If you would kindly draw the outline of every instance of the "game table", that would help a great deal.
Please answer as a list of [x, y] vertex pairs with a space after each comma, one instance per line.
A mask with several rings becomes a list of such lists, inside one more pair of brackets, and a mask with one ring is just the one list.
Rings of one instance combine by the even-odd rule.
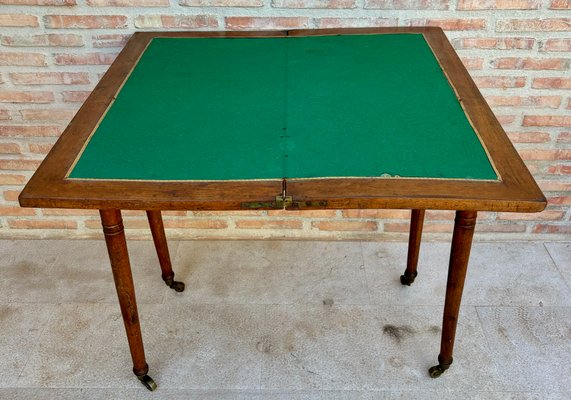
[[121, 210], [146, 210], [164, 280], [173, 290], [184, 291], [184, 284], [174, 279], [160, 210], [223, 210], [412, 209], [407, 267], [401, 278], [402, 285], [411, 285], [415, 279], [425, 209], [456, 211], [451, 249], [438, 365], [429, 369], [430, 376], [438, 377], [451, 365], [457, 319], [478, 211], [537, 212], [545, 208], [546, 200], [443, 33], [436, 27], [242, 32], [136, 32], [78, 112], [20, 195], [22, 207], [82, 208], [99, 210], [136, 376], [151, 390], [157, 386], [148, 374]]

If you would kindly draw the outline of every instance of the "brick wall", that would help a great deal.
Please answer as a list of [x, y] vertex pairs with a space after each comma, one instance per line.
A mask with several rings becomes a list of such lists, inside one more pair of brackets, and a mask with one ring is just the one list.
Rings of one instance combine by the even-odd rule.
[[[409, 25], [437, 25], [443, 28], [549, 199], [548, 209], [540, 214], [482, 213], [477, 230], [480, 238], [568, 238], [570, 233], [571, 175], [571, 23], [571, 0], [0, 0], [0, 237], [90, 237], [99, 235], [100, 228], [97, 212], [87, 211], [21, 209], [17, 205], [17, 196], [22, 187], [134, 30], [225, 30], [316, 28]], [[328, 211], [303, 212], [255, 211], [230, 213], [188, 212], [166, 213], [165, 222], [171, 236], [189, 238], [214, 237], [403, 238], [408, 228], [408, 211], [372, 210]], [[448, 235], [452, 212], [428, 212], [425, 231], [437, 238]], [[142, 212], [127, 212], [124, 217], [131, 236], [147, 236], [147, 226]]]

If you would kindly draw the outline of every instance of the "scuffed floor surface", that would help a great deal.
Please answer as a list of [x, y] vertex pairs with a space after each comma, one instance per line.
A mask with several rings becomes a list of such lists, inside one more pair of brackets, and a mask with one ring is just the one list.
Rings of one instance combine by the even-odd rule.
[[160, 386], [154, 394], [145, 390], [131, 373], [131, 363], [110, 269], [103, 241], [0, 241], [0, 399], [186, 399], [205, 400], [248, 399], [307, 400], [436, 399], [571, 399], [571, 243], [474, 243], [458, 328], [454, 365], [440, 379], [431, 379], [426, 370], [437, 362], [449, 243], [423, 243], [418, 278], [411, 287], [403, 287], [398, 280], [405, 267], [406, 243], [279, 241], [210, 241], [170, 242], [176, 275], [187, 284], [185, 293], [175, 293], [163, 284], [152, 242], [130, 241], [129, 247], [150, 374]]

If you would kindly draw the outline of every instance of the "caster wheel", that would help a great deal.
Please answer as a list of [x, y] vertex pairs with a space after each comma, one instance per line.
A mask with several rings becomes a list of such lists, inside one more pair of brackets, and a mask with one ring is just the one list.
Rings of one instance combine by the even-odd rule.
[[137, 377], [146, 388], [150, 391], [155, 391], [157, 387], [157, 386], [153, 379], [147, 375], [145, 375], [143, 376]]
[[176, 281], [174, 281], [168, 286], [177, 292], [183, 292], [185, 288], [185, 286], [184, 282]]
[[429, 371], [428, 371], [431, 378], [437, 378], [441, 376], [445, 371], [440, 365], [438, 365], [430, 368]]

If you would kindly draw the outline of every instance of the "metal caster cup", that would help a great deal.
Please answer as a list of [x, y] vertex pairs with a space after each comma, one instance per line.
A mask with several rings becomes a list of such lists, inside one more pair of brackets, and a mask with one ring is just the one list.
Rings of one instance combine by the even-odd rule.
[[142, 375], [144, 376], [137, 376], [137, 377], [146, 388], [150, 391], [155, 391], [157, 387], [156, 383], [155, 382], [152, 378], [147, 375]]

